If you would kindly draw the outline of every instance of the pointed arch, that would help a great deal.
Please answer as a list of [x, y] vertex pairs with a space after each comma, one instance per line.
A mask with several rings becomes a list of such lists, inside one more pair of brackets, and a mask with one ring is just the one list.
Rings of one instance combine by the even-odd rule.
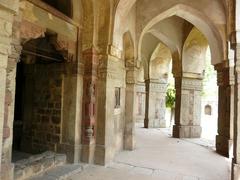
[[143, 41], [144, 34], [150, 30], [156, 23], [174, 15], [182, 18], [191, 23], [196, 27], [204, 34], [208, 41], [210, 46], [212, 57], [212, 64], [217, 64], [224, 60], [224, 48], [222, 39], [220, 33], [213, 23], [209, 20], [209, 18], [198, 10], [184, 4], [178, 4], [161, 13], [157, 16], [152, 19], [143, 29], [141, 33], [139, 42], [138, 55], [141, 59], [141, 48]]

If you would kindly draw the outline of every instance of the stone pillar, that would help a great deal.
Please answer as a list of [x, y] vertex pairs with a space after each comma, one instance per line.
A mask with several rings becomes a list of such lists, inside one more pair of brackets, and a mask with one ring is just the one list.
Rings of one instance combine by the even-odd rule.
[[229, 158], [232, 158], [233, 156], [233, 147], [234, 129], [234, 107], [235, 89], [235, 77], [234, 56], [234, 52], [233, 50], [229, 48], [229, 74], [230, 92], [230, 140], [232, 141], [229, 148]]
[[127, 150], [131, 150], [135, 149], [135, 130], [136, 112], [136, 84], [135, 79], [137, 71], [135, 68], [136, 67], [132, 67], [127, 69], [126, 80], [126, 87], [125, 114], [125, 121], [124, 140], [124, 149]]
[[196, 78], [184, 77], [175, 77], [176, 98], [175, 111], [175, 124], [173, 127], [173, 137], [178, 138], [200, 138], [202, 130], [201, 125], [200, 127], [201, 117], [201, 96], [200, 96], [202, 89], [202, 78], [200, 77]]
[[[95, 158], [94, 161], [97, 164], [101, 165], [105, 165], [112, 161], [115, 155], [123, 148], [124, 144], [124, 134], [125, 126], [124, 128], [125, 116], [125, 96], [126, 98], [125, 89], [126, 85], [125, 72], [126, 74], [125, 64], [122, 58], [122, 51], [117, 48], [113, 46], [109, 46], [107, 50], [107, 54], [101, 54], [99, 57], [98, 75], [97, 88], [97, 100], [98, 104], [97, 113], [97, 125]], [[120, 88], [120, 106], [116, 107], [115, 100], [116, 96], [115, 92], [115, 88]], [[131, 124], [128, 133], [132, 134]]]
[[83, 88], [83, 109], [82, 113], [83, 117], [82, 122], [82, 161], [88, 163], [93, 163], [95, 147], [95, 134], [96, 108], [97, 104], [96, 99], [96, 93], [97, 73], [98, 59], [98, 55], [95, 49], [92, 48], [87, 50], [83, 52], [84, 67]]
[[240, 43], [237, 43], [235, 49], [235, 90], [234, 107], [234, 134], [233, 151], [232, 170], [232, 180], [236, 180], [240, 179], [240, 132], [239, 134], [240, 130]]
[[136, 85], [136, 92], [137, 90], [136, 94], [137, 98], [136, 96], [136, 122], [140, 123], [144, 123], [145, 113], [145, 103], [146, 105], [145, 100], [146, 100], [145, 95], [146, 88], [145, 87], [145, 83], [143, 82], [138, 82]]
[[166, 94], [167, 84], [166, 80], [157, 81], [155, 80], [149, 79], [145, 81], [146, 87], [146, 101], [145, 112], [144, 127], [147, 128], [164, 128], [166, 127], [165, 112], [166, 108], [165, 106], [165, 102]]
[[231, 93], [230, 78], [229, 80], [230, 75], [230, 71], [229, 66], [227, 61], [226, 63], [222, 63], [214, 66], [217, 71], [217, 80], [219, 89], [218, 92], [219, 92], [218, 96], [218, 134], [216, 137], [216, 151], [220, 154], [229, 157], [229, 151], [231, 147], [232, 143], [232, 141], [230, 135], [230, 125], [231, 127], [230, 121]]
[[6, 101], [5, 97], [6, 89], [6, 84], [7, 70], [6, 72], [8, 61], [9, 55], [11, 54], [12, 30], [13, 18], [14, 14], [18, 11], [18, 0], [10, 0], [8, 1], [0, 1], [0, 55], [0, 107], [0, 179], [4, 180], [5, 179], [13, 179], [13, 166], [9, 163], [8, 157], [4, 157], [3, 154], [3, 140], [7, 137], [11, 136], [10, 131], [11, 130], [7, 127], [3, 128], [4, 124], [4, 119], [5, 119], [4, 115], [6, 115], [5, 110], [5, 105]]

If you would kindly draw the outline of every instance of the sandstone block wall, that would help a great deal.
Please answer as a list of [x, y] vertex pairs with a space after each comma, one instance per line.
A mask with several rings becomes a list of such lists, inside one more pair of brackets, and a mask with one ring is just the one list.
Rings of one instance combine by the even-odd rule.
[[[39, 153], [48, 150], [56, 151], [57, 146], [60, 142], [61, 136], [61, 129], [62, 115], [61, 111], [62, 107], [62, 87], [61, 64], [37, 64], [35, 65], [25, 65], [29, 68], [33, 68], [34, 73], [29, 75], [32, 76], [31, 80], [28, 78], [26, 78], [25, 83], [25, 88], [30, 88], [32, 85], [32, 94], [25, 94], [24, 100], [30, 96], [33, 100], [31, 104], [24, 109], [24, 114], [32, 113], [32, 117], [24, 116], [31, 119], [23, 119], [24, 128], [23, 130], [24, 136], [22, 144], [22, 149], [29, 150], [29, 143], [32, 147], [31, 152], [34, 153]], [[32, 109], [27, 107], [32, 106]], [[23, 101], [23, 107], [25, 102]]]

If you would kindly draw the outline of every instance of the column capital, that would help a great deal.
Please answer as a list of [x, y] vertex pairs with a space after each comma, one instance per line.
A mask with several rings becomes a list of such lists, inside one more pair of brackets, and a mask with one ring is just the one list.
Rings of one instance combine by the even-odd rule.
[[224, 62], [215, 65], [215, 69], [217, 72], [217, 82], [218, 86], [226, 86], [230, 85], [230, 71], [229, 62], [227, 61], [222, 61]]
[[137, 68], [136, 67], [132, 67], [126, 70], [126, 80], [127, 84], [136, 84], [137, 82], [137, 74], [138, 76]]
[[229, 68], [229, 61], [226, 60], [222, 62], [214, 65], [215, 70], [218, 71], [223, 71], [225, 69]]
[[107, 53], [111, 56], [115, 57], [119, 59], [122, 59], [123, 55], [122, 54], [122, 50], [119, 49], [113, 45], [109, 45], [107, 48]]
[[204, 78], [202, 72], [201, 74], [199, 73], [193, 73], [185, 72], [182, 74], [182, 78], [195, 79], [203, 80], [202, 79]]
[[190, 78], [186, 77], [182, 77], [182, 82], [181, 80], [182, 84], [181, 83], [182, 87], [180, 88], [185, 89], [191, 90], [190, 89], [194, 90], [201, 91], [203, 87], [202, 80], [203, 79]]
[[167, 84], [167, 79], [162, 78], [160, 79], [154, 79], [148, 78], [150, 79], [145, 79], [145, 83], [149, 83], [162, 84]]

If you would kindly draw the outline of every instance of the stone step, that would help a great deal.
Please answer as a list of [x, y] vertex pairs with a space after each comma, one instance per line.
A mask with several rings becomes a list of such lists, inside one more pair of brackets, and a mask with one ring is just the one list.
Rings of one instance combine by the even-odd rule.
[[66, 163], [66, 155], [62, 154], [57, 154], [53, 152], [48, 151], [42, 154], [34, 155], [26, 159], [20, 160], [16, 162], [15, 161], [14, 174], [14, 180], [24, 180], [31, 177], [35, 175], [35, 176], [39, 174], [43, 173], [48, 170], [55, 167], [60, 166]]
[[27, 180], [62, 180], [66, 179], [71, 176], [79, 173], [84, 170], [84, 168], [88, 165], [82, 164], [68, 164], [60, 166], [51, 169], [40, 175], [29, 179]]

